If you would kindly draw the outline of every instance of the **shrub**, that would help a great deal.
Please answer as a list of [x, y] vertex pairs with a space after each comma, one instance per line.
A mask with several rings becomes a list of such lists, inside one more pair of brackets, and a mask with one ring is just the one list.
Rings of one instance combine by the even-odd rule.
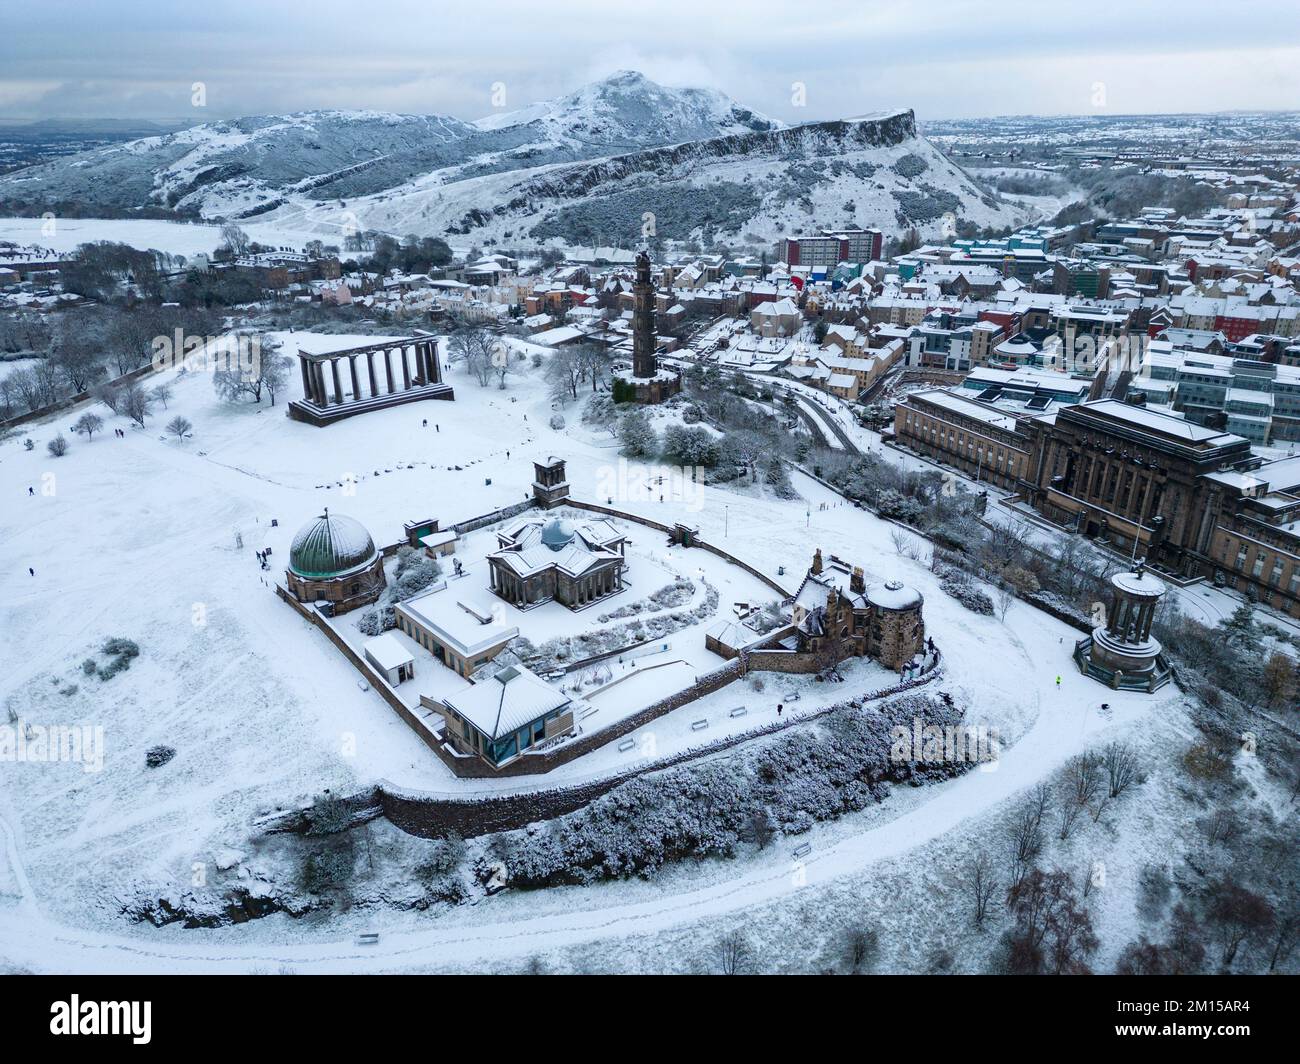
[[960, 760], [921, 761], [895, 760], [891, 755], [891, 726], [911, 728], [914, 720], [943, 727], [961, 722], [962, 709], [921, 695], [910, 694], [870, 706], [847, 703], [829, 713], [822, 727], [809, 731], [798, 743], [771, 745], [745, 752], [730, 760], [697, 762], [625, 783], [577, 812], [550, 822], [539, 830], [510, 832], [497, 838], [515, 887], [534, 887], [633, 876], [649, 877], [666, 864], [683, 858], [732, 855], [741, 841], [752, 839], [757, 821], [786, 834], [801, 834], [819, 821], [832, 820], [883, 798], [887, 781], [919, 784], [958, 775], [972, 766]]
[[140, 651], [138, 645], [134, 641], [120, 637], [115, 637], [107, 640], [102, 649], [103, 653], [111, 659], [107, 665], [99, 668], [99, 676], [102, 682], [128, 669], [132, 660], [139, 656]]
[[166, 745], [157, 745], [149, 749], [146, 753], [146, 766], [150, 768], [161, 767], [170, 761], [176, 754], [176, 749]]
[[300, 869], [300, 880], [304, 889], [311, 893], [319, 893], [344, 886], [349, 882], [353, 874], [354, 858], [351, 850], [345, 847], [328, 847], [304, 852]]
[[964, 582], [949, 576], [940, 582], [941, 589], [954, 598], [965, 607], [978, 614], [989, 616], [994, 614], [994, 605], [992, 599], [985, 593], [969, 583]]

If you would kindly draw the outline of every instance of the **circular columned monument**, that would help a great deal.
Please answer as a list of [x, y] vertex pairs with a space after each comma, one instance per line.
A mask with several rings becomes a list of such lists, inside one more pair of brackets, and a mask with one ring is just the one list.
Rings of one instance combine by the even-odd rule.
[[1170, 680], [1170, 671], [1163, 658], [1161, 644], [1150, 633], [1156, 609], [1168, 589], [1164, 582], [1147, 571], [1143, 562], [1139, 562], [1133, 571], [1114, 573], [1110, 579], [1112, 603], [1105, 623], [1096, 627], [1091, 636], [1076, 644], [1075, 658], [1082, 671], [1114, 688], [1154, 691]]
[[342, 613], [375, 602], [385, 585], [382, 557], [365, 528], [355, 519], [339, 514], [331, 515], [327, 508], [323, 514], [304, 525], [295, 536], [290, 548], [290, 557], [286, 575], [289, 591], [301, 602], [325, 602], [331, 605], [333, 613]]

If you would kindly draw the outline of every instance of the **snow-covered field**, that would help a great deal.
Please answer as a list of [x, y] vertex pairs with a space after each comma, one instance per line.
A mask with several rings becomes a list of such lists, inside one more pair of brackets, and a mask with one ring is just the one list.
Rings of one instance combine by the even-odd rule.
[[[656, 934], [690, 938], [690, 928], [810, 902], [927, 860], [949, 839], [986, 829], [1012, 799], [1079, 750], [1115, 732], [1179, 719], [1177, 691], [1150, 696], [1110, 692], [1075, 674], [1068, 655], [1074, 631], [1017, 602], [1004, 620], [972, 614], [942, 592], [925, 565], [896, 553], [889, 524], [849, 505], [808, 477], [794, 476], [802, 501], [705, 487], [698, 505], [652, 498], [615, 500], [623, 509], [698, 525], [703, 535], [769, 573], [801, 574], [815, 546], [863, 565], [869, 584], [898, 576], [925, 594], [927, 628], [945, 654], [945, 688], [971, 706], [970, 720], [997, 728], [1004, 748], [996, 769], [897, 796], [884, 805], [814, 829], [800, 875], [792, 877], [789, 842], [751, 858], [678, 867], [655, 880], [513, 895], [443, 912], [342, 914], [321, 922], [274, 917], [219, 931], [157, 930], [122, 920], [118, 903], [139, 889], [183, 889], [224, 850], [246, 850], [254, 816], [300, 803], [325, 788], [344, 793], [381, 778], [444, 792], [460, 785], [315, 629], [277, 600], [252, 551], [268, 545], [282, 565], [295, 529], [327, 505], [362, 521], [378, 544], [395, 541], [404, 521], [436, 515], [449, 523], [517, 501], [530, 490], [533, 458], [562, 455], [575, 497], [595, 499], [619, 455], [609, 433], [583, 428], [572, 405], [566, 430], [553, 431], [540, 372], [523, 363], [506, 390], [484, 389], [455, 370], [456, 402], [404, 406], [319, 429], [287, 420], [283, 403], [298, 393], [297, 373], [276, 407], [219, 403], [206, 376], [178, 377], [171, 402], [141, 431], [106, 413], [106, 430], [88, 443], [67, 431], [79, 410], [27, 428], [36, 448], [0, 445], [1, 628], [5, 633], [0, 693], [8, 710], [32, 724], [88, 724], [104, 728], [104, 771], [67, 763], [0, 764], [0, 961], [39, 970], [202, 969], [389, 970], [507, 965], [534, 953], [578, 949], [608, 955], [598, 941]], [[788, 683], [778, 676], [761, 693], [735, 684], [655, 724], [662, 743], [691, 742], [690, 722], [702, 716], [721, 727], [732, 707], [747, 705], [751, 722], [765, 723]], [[80, 669], [112, 635], [136, 640], [142, 652], [128, 670], [104, 681]], [[802, 679], [800, 708], [882, 685], [877, 668], [866, 665], [837, 690]], [[363, 340], [345, 336], [284, 336], [285, 348], [340, 349]], [[617, 751], [603, 750], [573, 764], [573, 779], [618, 765]], [[357, 951], [351, 934], [364, 922], [386, 931], [380, 947]], [[178, 412], [195, 423], [192, 439], [164, 438], [162, 425]], [[175, 759], [160, 769], [145, 768], [145, 751], [160, 743], [176, 748]], [[52, 459], [44, 444], [60, 430], [72, 441], [68, 455]]]
[[[192, 224], [157, 220], [61, 218], [49, 222], [39, 217], [0, 217], [0, 241], [47, 249], [56, 253], [72, 252], [79, 244], [103, 241], [121, 242], [133, 247], [189, 257], [202, 253], [211, 254], [222, 242], [220, 224]], [[272, 246], [287, 246], [299, 249], [307, 242], [320, 236], [317, 232], [249, 221], [239, 225], [253, 241]]]

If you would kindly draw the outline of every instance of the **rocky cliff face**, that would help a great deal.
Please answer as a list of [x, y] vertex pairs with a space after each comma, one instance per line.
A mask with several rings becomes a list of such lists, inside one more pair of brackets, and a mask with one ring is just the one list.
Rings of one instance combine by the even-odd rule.
[[1021, 220], [1016, 208], [976, 187], [967, 175], [919, 135], [911, 111], [785, 127], [711, 90], [666, 88], [626, 70], [564, 97], [470, 123], [443, 116], [406, 116], [372, 112], [318, 112], [215, 123], [63, 159], [0, 178], [0, 199], [25, 212], [72, 201], [84, 215], [101, 206], [118, 213], [143, 206], [164, 207], [214, 220], [255, 218], [318, 233], [332, 243], [357, 224], [401, 236], [447, 234], [487, 245], [526, 246], [536, 243], [630, 247], [650, 237], [754, 246], [816, 227], [877, 227], [892, 235], [914, 227], [924, 236], [940, 236], [959, 223], [999, 227]]

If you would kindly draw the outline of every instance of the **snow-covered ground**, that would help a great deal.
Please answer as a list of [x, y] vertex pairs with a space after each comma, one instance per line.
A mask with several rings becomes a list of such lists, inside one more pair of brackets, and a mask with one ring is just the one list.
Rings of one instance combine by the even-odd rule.
[[[220, 224], [192, 224], [159, 220], [59, 218], [49, 222], [40, 217], [0, 217], [0, 240], [61, 253], [71, 252], [80, 244], [101, 241], [121, 242], [140, 249], [153, 249], [169, 254], [190, 257], [200, 253], [211, 254], [222, 242]], [[253, 221], [239, 224], [253, 241], [273, 246], [290, 246], [296, 249], [321, 236], [318, 232]]]
[[[972, 614], [941, 592], [925, 564], [897, 553], [891, 525], [847, 504], [808, 476], [794, 476], [802, 501], [702, 487], [699, 499], [622, 497], [615, 504], [663, 521], [684, 520], [750, 563], [793, 584], [817, 547], [863, 565], [869, 584], [900, 577], [925, 595], [927, 629], [944, 652], [946, 688], [971, 706], [971, 721], [997, 727], [1004, 749], [997, 767], [905, 795], [812, 832], [801, 885], [792, 887], [790, 844], [752, 858], [682, 867], [657, 880], [512, 896], [436, 914], [369, 913], [307, 923], [276, 917], [221, 931], [156, 930], [123, 922], [118, 901], [139, 888], [183, 888], [222, 851], [246, 849], [253, 816], [301, 802], [325, 788], [346, 792], [381, 778], [444, 792], [458, 783], [315, 629], [277, 600], [252, 551], [268, 545], [282, 566], [294, 531], [326, 505], [361, 520], [378, 544], [396, 541], [404, 521], [434, 515], [449, 523], [517, 501], [530, 490], [533, 458], [562, 455], [575, 497], [597, 499], [619, 457], [610, 434], [581, 426], [575, 405], [565, 411], [569, 427], [555, 432], [539, 371], [523, 363], [505, 391], [480, 387], [458, 369], [450, 374], [457, 401], [400, 407], [317, 429], [284, 418], [284, 402], [298, 393], [297, 373], [275, 407], [220, 403], [205, 376], [176, 378], [173, 399], [140, 430], [105, 412], [108, 429], [88, 443], [67, 431], [79, 410], [26, 429], [37, 445], [30, 453], [14, 440], [0, 447], [0, 539], [6, 546], [0, 589], [4, 705], [29, 723], [102, 725], [106, 767], [96, 774], [77, 764], [2, 764], [0, 893], [0, 954], [10, 965], [50, 970], [246, 970], [284, 964], [303, 970], [382, 970], [472, 966], [616, 937], [665, 932], [787, 901], [797, 889], [830, 890], [988, 815], [1087, 744], [1173, 711], [1177, 692], [1146, 696], [1108, 691], [1075, 673], [1068, 656], [1075, 631], [1018, 602], [1003, 620]], [[705, 740], [689, 724], [707, 717], [709, 739], [736, 721], [766, 723], [788, 680], [773, 676], [762, 693], [736, 684], [654, 724], [658, 750]], [[83, 675], [80, 664], [113, 635], [137, 640], [142, 652], [129, 669], [107, 680]], [[833, 688], [793, 679], [807, 692], [796, 708], [882, 686], [873, 665]], [[285, 348], [339, 349], [374, 337], [284, 336]], [[573, 779], [637, 755], [606, 748], [572, 764]], [[386, 930], [380, 947], [358, 951], [350, 938], [360, 920]], [[192, 439], [166, 438], [161, 426], [177, 412], [194, 422]], [[176, 758], [160, 769], [145, 768], [145, 751], [160, 743], [176, 748]], [[52, 459], [43, 445], [60, 430], [72, 441], [68, 455]]]

